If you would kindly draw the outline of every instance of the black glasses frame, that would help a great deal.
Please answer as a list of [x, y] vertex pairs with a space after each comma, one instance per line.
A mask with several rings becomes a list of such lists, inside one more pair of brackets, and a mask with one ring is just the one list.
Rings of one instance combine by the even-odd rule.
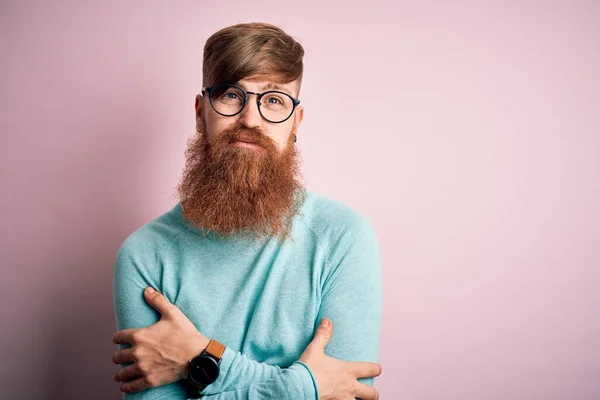
[[[259, 112], [262, 118], [271, 123], [282, 123], [288, 120], [293, 115], [296, 108], [300, 103], [300, 100], [295, 98], [287, 93], [277, 90], [271, 90], [260, 93], [257, 92], [247, 91], [243, 88], [234, 84], [219, 84], [214, 86], [202, 88], [202, 93], [206, 92], [209, 96], [209, 101], [214, 111], [223, 116], [234, 116], [239, 114], [243, 111], [247, 104], [249, 99], [249, 95], [253, 94], [257, 96], [257, 104]], [[272, 93], [277, 93], [285, 95], [292, 99], [293, 107], [288, 117], [281, 121], [274, 121], [270, 120], [264, 116], [261, 110], [261, 100], [263, 96]], [[212, 93], [217, 89], [223, 87], [232, 87], [240, 90], [244, 95], [243, 104], [240, 110], [233, 114], [224, 114], [218, 111], [213, 104]]]

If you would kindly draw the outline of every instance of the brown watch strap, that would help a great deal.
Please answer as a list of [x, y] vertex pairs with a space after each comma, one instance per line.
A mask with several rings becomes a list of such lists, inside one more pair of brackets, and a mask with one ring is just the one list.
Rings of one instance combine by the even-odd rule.
[[[226, 347], [215, 339], [211, 339], [206, 347], [201, 354], [207, 353], [213, 357], [216, 358], [218, 363], [220, 363]], [[204, 397], [199, 393], [204, 390], [206, 386], [196, 384], [188, 378], [186, 381], [186, 385], [187, 397], [192, 399], [196, 399]]]
[[225, 350], [225, 346], [216, 340], [215, 339], [211, 339], [208, 345], [205, 350], [208, 353], [219, 360], [221, 359], [223, 355]]

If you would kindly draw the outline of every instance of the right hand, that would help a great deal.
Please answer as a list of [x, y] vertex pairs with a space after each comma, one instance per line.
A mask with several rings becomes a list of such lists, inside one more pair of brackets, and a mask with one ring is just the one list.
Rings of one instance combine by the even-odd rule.
[[311, 343], [306, 347], [299, 360], [307, 364], [315, 376], [321, 400], [353, 400], [357, 398], [365, 400], [379, 400], [379, 393], [374, 387], [358, 382], [357, 378], [368, 378], [378, 376], [383, 372], [379, 363], [363, 362], [352, 362], [344, 361], [325, 355], [324, 350], [333, 334], [333, 324], [328, 318], [324, 318], [318, 328]]

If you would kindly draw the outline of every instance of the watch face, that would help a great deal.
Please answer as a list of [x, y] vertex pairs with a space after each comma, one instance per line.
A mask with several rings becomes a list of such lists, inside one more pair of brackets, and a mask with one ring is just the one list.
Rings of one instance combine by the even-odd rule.
[[205, 386], [214, 382], [217, 378], [219, 374], [219, 369], [217, 361], [213, 357], [206, 355], [201, 355], [191, 360], [189, 367], [189, 377], [196, 383]]

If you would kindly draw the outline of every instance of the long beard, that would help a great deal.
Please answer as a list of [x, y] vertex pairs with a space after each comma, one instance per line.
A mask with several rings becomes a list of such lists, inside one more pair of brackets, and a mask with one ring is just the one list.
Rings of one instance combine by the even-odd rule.
[[[181, 199], [185, 217], [197, 225], [204, 233], [213, 232], [221, 237], [232, 236], [250, 239], [262, 239], [272, 235], [286, 240], [290, 235], [293, 221], [306, 197], [306, 192], [300, 180], [300, 160], [298, 152], [291, 138], [284, 150], [280, 152], [275, 143], [258, 129], [248, 129], [236, 124], [211, 140], [207, 137], [205, 126], [201, 122], [197, 135], [190, 140], [186, 154], [186, 165], [178, 190]], [[238, 141], [244, 141], [254, 143], [262, 147], [265, 151], [235, 147], [230, 144]]]

